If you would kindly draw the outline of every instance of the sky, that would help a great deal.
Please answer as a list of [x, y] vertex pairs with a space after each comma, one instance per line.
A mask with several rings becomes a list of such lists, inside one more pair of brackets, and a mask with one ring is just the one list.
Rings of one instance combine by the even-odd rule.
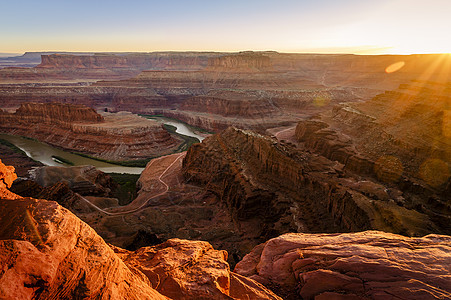
[[8, 1], [0, 0], [0, 52], [19, 53], [30, 51], [142, 52], [165, 51], [216, 51], [271, 50], [283, 52], [301, 52], [374, 54], [451, 53], [451, 0], [276, 0], [216, 0], [167, 0], [163, 1], [143, 0], [75, 0], [14, 0]]

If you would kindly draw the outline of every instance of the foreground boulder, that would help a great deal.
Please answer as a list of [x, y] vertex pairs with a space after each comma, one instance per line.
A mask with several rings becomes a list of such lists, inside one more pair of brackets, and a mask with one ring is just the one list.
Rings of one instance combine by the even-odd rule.
[[236, 273], [252, 278], [270, 287], [278, 288], [286, 298], [318, 299], [451, 299], [451, 237], [442, 235], [430, 235], [420, 238], [410, 238], [398, 235], [376, 231], [367, 231], [358, 233], [334, 234], [285, 234], [258, 246], [241, 261], [235, 268]]
[[142, 275], [132, 273], [123, 262], [101, 238], [94, 230], [67, 210], [54, 202], [29, 198], [12, 200], [0, 199], [0, 270], [0, 299], [7, 299], [167, 299], [149, 286], [148, 280]]
[[126, 264], [132, 269], [137, 269], [146, 275], [150, 281], [152, 286], [161, 293], [174, 299], [281, 299], [259, 283], [252, 280], [231, 272], [227, 261], [227, 252], [223, 250], [215, 250], [208, 242], [171, 239], [164, 243], [151, 247], [144, 247], [132, 252], [116, 248], [116, 252], [121, 256]]

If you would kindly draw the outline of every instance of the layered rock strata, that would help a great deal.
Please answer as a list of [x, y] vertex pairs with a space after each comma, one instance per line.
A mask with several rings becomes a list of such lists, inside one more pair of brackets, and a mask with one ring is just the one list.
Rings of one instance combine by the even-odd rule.
[[[0, 82], [7, 82], [5, 83], [18, 82], [24, 83], [33, 82], [72, 82], [80, 81], [89, 82], [95, 80], [106, 79], [113, 80], [129, 78], [135, 76], [144, 70], [199, 70], [206, 67], [210, 58], [221, 55], [221, 53], [197, 52], [198, 53], [182, 52], [155, 52], [153, 53], [29, 53], [21, 57], [12, 58], [6, 61], [0, 59], [0, 67], [5, 66], [7, 67], [0, 70]], [[32, 68], [25, 68], [28, 66], [32, 66]]]
[[237, 54], [231, 55], [227, 55], [211, 58], [209, 59], [207, 69], [210, 70], [223, 70], [228, 71], [230, 70], [246, 72], [269, 70], [273, 69], [272, 68], [271, 58], [263, 54], [250, 51], [248, 52], [241, 52]]
[[89, 154], [100, 158], [112, 160], [122, 160], [145, 159], [174, 151], [181, 142], [170, 135], [159, 123], [127, 113], [111, 114], [106, 113], [102, 116], [95, 112], [92, 108], [56, 103], [39, 104], [35, 103], [24, 104], [14, 113], [0, 112], [0, 130], [5, 133], [30, 137], [67, 150]]
[[268, 286], [275, 287], [286, 299], [447, 299], [451, 297], [451, 241], [449, 236], [437, 235], [430, 235], [420, 238], [410, 238], [378, 231], [367, 231], [350, 234], [286, 234], [273, 239], [253, 249], [235, 268], [235, 272], [254, 279]]
[[[15, 107], [22, 102], [48, 100], [72, 103], [82, 103], [98, 109], [127, 110], [135, 113], [158, 114], [179, 118], [188, 123], [208, 130], [219, 131], [231, 125], [260, 130], [290, 124], [303, 117], [327, 110], [334, 104], [371, 98], [378, 93], [395, 88], [401, 83], [427, 79], [445, 82], [450, 80], [449, 68], [451, 59], [443, 55], [377, 56], [299, 54], [287, 54], [272, 52], [244, 52], [235, 54], [217, 53], [169, 53], [79, 56], [67, 55], [49, 55], [40, 67], [30, 70], [0, 70], [0, 77], [4, 76], [4, 83], [15, 83], [13, 73], [22, 74], [30, 83], [18, 85], [4, 85], [0, 87], [0, 98], [4, 107]], [[40, 73], [49, 76], [56, 70], [65, 70], [64, 76], [73, 76], [72, 85], [66, 82], [54, 84], [51, 80], [39, 79]], [[128, 74], [115, 80], [113, 75], [109, 80], [90, 84], [77, 81], [107, 79], [102, 73], [124, 72]], [[246, 114], [231, 115], [226, 109], [226, 115], [215, 113], [224, 107], [236, 107], [242, 105]], [[246, 108], [250, 102], [258, 108], [265, 107], [271, 113], [267, 115], [249, 113]], [[209, 111], [196, 108], [192, 103], [198, 101], [210, 101]], [[143, 73], [136, 73], [136, 67], [142, 67]], [[438, 69], [428, 68], [435, 65], [441, 65]], [[92, 73], [88, 77], [85, 72]]]
[[270, 138], [252, 132], [230, 128], [225, 131], [204, 140], [202, 144], [193, 145], [188, 151], [185, 159], [183, 172], [187, 181], [203, 186], [223, 201], [235, 221], [245, 228], [250, 226], [245, 224], [254, 221], [253, 227], [259, 228], [260, 235], [266, 238], [286, 232], [324, 232], [357, 231], [368, 229], [377, 229], [410, 235], [421, 235], [431, 232], [448, 232], [438, 220], [430, 218], [419, 209], [403, 207], [398, 198], [402, 198], [402, 193], [396, 188], [389, 189], [377, 182], [352, 176], [344, 171], [342, 165]]
[[344, 169], [364, 177], [370, 177], [389, 187], [395, 187], [404, 193], [397, 202], [408, 208], [413, 208], [427, 214], [447, 233], [451, 232], [451, 204], [448, 199], [451, 192], [450, 172], [451, 140], [449, 125], [449, 84], [418, 81], [403, 85], [398, 90], [385, 92], [366, 102], [340, 105], [329, 112], [312, 119], [300, 121], [296, 129], [296, 137], [304, 147], [344, 165]]

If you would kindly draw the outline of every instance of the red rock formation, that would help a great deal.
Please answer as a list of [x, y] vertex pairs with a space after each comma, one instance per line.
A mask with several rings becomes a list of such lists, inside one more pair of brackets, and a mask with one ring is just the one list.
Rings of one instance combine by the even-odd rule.
[[[83, 80], [89, 81], [93, 80], [108, 79], [113, 80], [130, 78], [137, 75], [143, 70], [199, 70], [205, 68], [210, 57], [221, 55], [221, 53], [198, 52], [194, 53], [186, 52], [157, 52], [153, 53], [38, 53], [32, 53], [28, 56], [39, 56], [30, 58], [17, 58], [11, 64], [3, 63], [0, 59], [0, 68], [3, 66], [24, 66], [21, 68], [16, 67], [0, 69], [0, 81], [3, 82], [56, 82], [60, 81], [71, 82]], [[23, 68], [26, 66], [33, 66], [33, 68]]]
[[310, 299], [451, 299], [451, 240], [449, 236], [437, 235], [430, 235], [420, 238], [411, 238], [375, 231], [367, 231], [358, 233], [342, 234], [286, 234], [271, 240], [253, 249], [235, 268], [235, 272], [254, 279], [270, 287], [275, 287], [287, 297]]
[[10, 192], [8, 189], [12, 184], [15, 179], [17, 179], [17, 176], [14, 171], [14, 167], [12, 166], [5, 166], [0, 159], [0, 197], [3, 198], [15, 199], [20, 197]]
[[[133, 273], [102, 239], [96, 234], [94, 230], [71, 213], [54, 202], [29, 198], [11, 197], [11, 193], [0, 186], [0, 222], [0, 267], [3, 271], [0, 275], [0, 299], [45, 299], [68, 298], [111, 298], [134, 299], [167, 299], [149, 286], [149, 282], [144, 275]], [[9, 184], [12, 179], [11, 170], [0, 163], [1, 179]]]
[[192, 70], [201, 69], [206, 66], [210, 56], [215, 56], [220, 54], [206, 53], [166, 53], [163, 52], [159, 53], [142, 53], [110, 54], [78, 55], [68, 54], [58, 54], [42, 55], [41, 62], [36, 68], [71, 69], [133, 69], [137, 70], [156, 69], [173, 69]]
[[336, 106], [332, 111], [322, 114], [314, 119], [299, 121], [295, 134], [304, 147], [344, 165], [344, 169], [362, 176], [371, 177], [387, 186], [395, 186], [404, 193], [401, 197], [397, 197], [405, 207], [422, 211], [443, 228], [445, 233], [451, 232], [451, 206], [449, 200], [451, 184], [450, 168], [451, 160], [451, 137], [448, 126], [449, 84], [417, 81], [407, 85], [401, 85], [398, 90], [385, 92], [366, 102]]
[[103, 122], [104, 118], [93, 109], [82, 105], [72, 105], [53, 102], [48, 104], [40, 103], [28, 103], [22, 104], [16, 111], [15, 116], [18, 118], [23, 117], [34, 118], [35, 123], [47, 122], [60, 124], [76, 122], [91, 123], [96, 123]]
[[368, 229], [376, 229], [410, 235], [422, 235], [432, 232], [448, 232], [449, 229], [436, 218], [430, 218], [419, 209], [402, 207], [402, 193], [395, 189], [388, 189], [383, 185], [347, 175], [339, 164], [297, 149], [287, 144], [279, 143], [275, 140], [252, 132], [230, 128], [223, 132], [205, 139], [203, 143], [194, 145], [188, 150], [184, 163], [184, 176], [189, 181], [205, 187], [216, 195], [225, 203], [236, 222], [244, 224], [254, 219], [254, 224], [242, 227], [252, 227], [268, 239], [272, 235], [292, 231], [305, 232], [358, 231]]
[[112, 160], [124, 160], [143, 159], [169, 153], [177, 148], [181, 141], [174, 138], [157, 122], [139, 117], [130, 113], [110, 114], [105, 113], [104, 117], [96, 113], [92, 108], [55, 103], [47, 104], [24, 104], [14, 113], [0, 112], [0, 128], [2, 132], [35, 138], [46, 143], [72, 151], [90, 154], [100, 158]]
[[147, 276], [153, 288], [164, 295], [174, 299], [281, 299], [270, 291], [254, 281], [231, 272], [227, 263], [227, 252], [223, 250], [216, 250], [207, 242], [172, 239], [153, 247], [143, 247], [134, 252], [130, 252], [117, 248], [116, 251], [131, 269], [137, 269]]

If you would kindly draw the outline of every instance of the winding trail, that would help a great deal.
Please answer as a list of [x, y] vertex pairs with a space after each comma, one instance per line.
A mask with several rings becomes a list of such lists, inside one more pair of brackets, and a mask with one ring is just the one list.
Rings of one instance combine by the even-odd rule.
[[[158, 180], [161, 183], [165, 186], [165, 190], [153, 196], [148, 199], [141, 205], [137, 208], [130, 210], [126, 211], [114, 212], [110, 212], [103, 209], [97, 206], [83, 196], [79, 195], [82, 200], [83, 200], [99, 211], [107, 215], [112, 216], [117, 216], [124, 215], [136, 212], [140, 210], [144, 207], [152, 200], [167, 193], [169, 189], [169, 185], [161, 179], [167, 172], [184, 154], [185, 153], [180, 153], [168, 167], [159, 175]], [[165, 158], [165, 156], [164, 156], [152, 160], [148, 167], [150, 167], [154, 162], [163, 158]]]

